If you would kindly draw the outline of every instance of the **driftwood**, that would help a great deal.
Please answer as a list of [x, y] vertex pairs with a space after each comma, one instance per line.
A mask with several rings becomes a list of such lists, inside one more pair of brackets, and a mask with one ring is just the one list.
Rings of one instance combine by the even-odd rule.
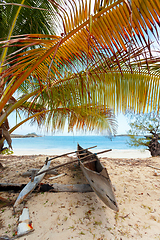
[[[42, 183], [37, 186], [33, 192], [38, 192], [36, 191], [45, 192], [93, 192], [93, 191], [89, 184], [60, 184], [56, 183], [52, 184], [42, 184]], [[27, 184], [23, 184], [5, 183], [0, 183], [0, 191], [11, 191], [18, 192], [22, 190], [26, 185]]]
[[61, 177], [67, 175], [66, 173], [63, 173], [49, 178], [51, 180]]

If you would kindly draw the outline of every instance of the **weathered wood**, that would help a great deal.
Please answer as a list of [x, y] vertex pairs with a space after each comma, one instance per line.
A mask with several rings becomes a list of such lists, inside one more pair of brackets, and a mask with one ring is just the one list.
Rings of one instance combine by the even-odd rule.
[[49, 180], [52, 180], [66, 175], [66, 173], [62, 173], [62, 174], [57, 175], [49, 178]]
[[[43, 173], [45, 173], [49, 171], [50, 170], [56, 169], [61, 167], [64, 166], [74, 163], [79, 161], [79, 159], [77, 159], [63, 164], [58, 165], [47, 170], [41, 172], [41, 174]], [[88, 157], [93, 156], [107, 152], [112, 151], [112, 149], [108, 149], [110, 150], [105, 150], [97, 153], [89, 154], [91, 155], [86, 155], [86, 156], [81, 158], [81, 160], [87, 159]], [[36, 173], [36, 176], [40, 175], [40, 174], [39, 172], [37, 175]], [[87, 149], [83, 149], [83, 151], [85, 150]], [[47, 160], [45, 161], [49, 161], [51, 160]], [[81, 152], [79, 151], [78, 151], [76, 152]]]
[[46, 162], [43, 167], [42, 167], [38, 173], [41, 173], [38, 177], [34, 177], [34, 172], [32, 172], [31, 181], [29, 181], [27, 185], [23, 188], [18, 197], [15, 203], [14, 204], [13, 208], [15, 209], [22, 201], [24, 201], [25, 198], [37, 187], [40, 182], [41, 184], [41, 182], [45, 175], [45, 173], [42, 173], [45, 170], [49, 169], [50, 163], [51, 162]]
[[[72, 154], [77, 153], [77, 151], [73, 151], [73, 152], [66, 153], [61, 155], [56, 156], [52, 158], [48, 159], [48, 161], [50, 161], [60, 157], [66, 156]], [[97, 147], [98, 146], [93, 146], [91, 147], [85, 149], [85, 150]]]
[[[85, 156], [80, 158], [80, 160], [83, 160], [89, 157], [94, 156], [100, 154], [102, 154], [106, 152], [112, 151], [112, 149], [107, 149], [109, 150], [105, 150], [97, 153], [93, 153], [86, 155]], [[80, 156], [80, 155], [79, 154], [79, 156]]]
[[[85, 151], [88, 154], [84, 157], [81, 157], [78, 153], [77, 156], [80, 161], [80, 165], [80, 166], [84, 175], [88, 181], [90, 185], [99, 198], [109, 207], [113, 210], [115, 211], [119, 211], [118, 205], [114, 192], [112, 183], [107, 170], [101, 163], [97, 156], [95, 155], [102, 153], [110, 151], [111, 150], [107, 150], [100, 152], [96, 153], [98, 154], [92, 154], [89, 150]], [[77, 149], [83, 151], [83, 149], [78, 143]], [[81, 160], [85, 158], [88, 161], [81, 161]]]
[[56, 183], [53, 186], [53, 192], [93, 192], [93, 191], [89, 184], [70, 184], [64, 185]]
[[[37, 190], [41, 192], [93, 192], [93, 191], [89, 184], [66, 184], [68, 185], [55, 183], [53, 184], [39, 184], [39, 186], [37, 186], [33, 192], [37, 192]], [[22, 190], [26, 185], [27, 184], [23, 184], [5, 183], [0, 183], [0, 191], [11, 191], [18, 192]]]

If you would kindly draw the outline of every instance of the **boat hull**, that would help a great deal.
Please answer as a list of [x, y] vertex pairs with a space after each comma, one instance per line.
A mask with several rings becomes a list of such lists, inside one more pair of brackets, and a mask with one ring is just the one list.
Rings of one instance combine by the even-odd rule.
[[[93, 190], [102, 201], [110, 208], [115, 211], [119, 211], [118, 205], [116, 199], [111, 181], [108, 173], [106, 168], [103, 167], [97, 156], [88, 151], [86, 151], [87, 162], [84, 162], [80, 161], [80, 166], [82, 170], [84, 175], [88, 181], [90, 185]], [[82, 150], [82, 149], [79, 145], [78, 150]], [[78, 155], [79, 160], [81, 160], [81, 158], [79, 154]], [[88, 156], [92, 154], [92, 158]]]

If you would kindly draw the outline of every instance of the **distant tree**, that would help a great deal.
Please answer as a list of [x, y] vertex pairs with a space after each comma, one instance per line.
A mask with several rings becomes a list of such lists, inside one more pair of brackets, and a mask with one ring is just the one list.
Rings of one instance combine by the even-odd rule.
[[128, 132], [130, 139], [127, 143], [131, 146], [145, 146], [150, 151], [152, 156], [160, 156], [160, 144], [158, 141], [160, 130], [160, 115], [156, 115], [153, 113], [149, 113], [151, 114], [138, 114], [136, 115], [132, 114], [130, 115], [130, 119], [132, 119], [129, 125], [130, 125], [131, 129]]

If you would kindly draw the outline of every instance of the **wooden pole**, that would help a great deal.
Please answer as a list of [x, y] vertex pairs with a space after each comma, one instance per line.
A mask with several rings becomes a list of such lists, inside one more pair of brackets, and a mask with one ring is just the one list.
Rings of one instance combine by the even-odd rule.
[[84, 149], [71, 152], [60, 155], [49, 159], [46, 161], [50, 161], [54, 159], [68, 155], [72, 154], [86, 150], [97, 147], [98, 146], [95, 146], [91, 147]]
[[[57, 184], [59, 183], [47, 184], [42, 183], [34, 189], [33, 192], [41, 191], [42, 192], [93, 192], [93, 191], [89, 184]], [[11, 190], [15, 192], [15, 193], [20, 191], [27, 185], [25, 184], [4, 183], [0, 183], [0, 191], [3, 192], [9, 191]], [[6, 203], [10, 203], [7, 199], [6, 202]], [[10, 202], [13, 204], [14, 204], [14, 201]], [[0, 199], [1, 201], [1, 196]]]
[[80, 160], [75, 159], [77, 160], [75, 160], [62, 164], [56, 166], [41, 172], [36, 174], [35, 176], [42, 175], [40, 174], [47, 173], [49, 169], [50, 170], [51, 170], [59, 168], [66, 165], [74, 163]]
[[[108, 149], [110, 150], [105, 150], [101, 152], [91, 154], [87, 155], [79, 160], [79, 159], [74, 160], [66, 163], [62, 164], [56, 166], [46, 170], [36, 174], [35, 176], [37, 176], [47, 172], [51, 170], [59, 168], [66, 165], [74, 163], [78, 161], [82, 161], [81, 160], [91, 156], [104, 153], [110, 151], [112, 151], [112, 149]], [[82, 151], [87, 149], [81, 149], [83, 150], [79, 150]], [[79, 152], [78, 150], [77, 152]]]
[[90, 154], [89, 154], [85, 156], [78, 160], [80, 160], [80, 161], [86, 158], [94, 155], [101, 154], [107, 152], [112, 151], [112, 149], [108, 149], [110, 150], [105, 150], [101, 152]]

